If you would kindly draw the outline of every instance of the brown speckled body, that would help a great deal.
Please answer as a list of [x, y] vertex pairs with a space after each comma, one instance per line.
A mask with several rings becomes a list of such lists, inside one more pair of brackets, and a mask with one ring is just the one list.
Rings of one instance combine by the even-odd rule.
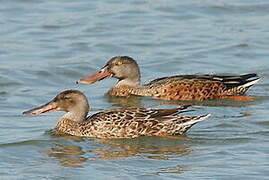
[[[125, 85], [116, 87], [110, 89], [108, 93], [112, 96], [122, 96], [127, 97], [131, 95], [150, 96], [158, 99], [171, 100], [194, 100], [198, 101], [214, 99], [220, 99], [225, 98], [229, 96], [243, 95], [247, 91], [249, 87], [242, 87], [243, 83], [238, 81], [222, 81], [218, 78], [214, 79], [215, 76], [207, 75], [201, 76], [192, 76], [192, 79], [188, 76], [183, 76], [167, 77], [159, 79], [154, 80], [148, 84], [142, 86], [138, 86], [134, 87]], [[243, 82], [246, 83], [247, 81]]]
[[95, 114], [89, 117], [85, 120], [81, 122], [75, 122], [71, 120], [62, 118], [58, 123], [55, 129], [60, 132], [76, 136], [92, 137], [101, 138], [133, 138], [141, 136], [147, 136], [170, 135], [179, 135], [185, 133], [188, 129], [205, 116], [190, 117], [188, 116], [181, 116], [177, 115], [184, 107], [180, 108], [170, 109], [161, 109], [151, 110], [143, 108], [125, 108], [115, 109], [109, 110]]

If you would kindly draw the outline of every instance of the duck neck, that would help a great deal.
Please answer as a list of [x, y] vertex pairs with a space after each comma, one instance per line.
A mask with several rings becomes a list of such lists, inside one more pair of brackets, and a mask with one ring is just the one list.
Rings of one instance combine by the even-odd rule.
[[87, 113], [84, 113], [86, 114], [75, 112], [77, 113], [67, 112], [66, 114], [62, 116], [62, 119], [67, 119], [71, 120], [75, 122], [81, 122], [85, 120], [87, 115]]
[[140, 85], [140, 75], [139, 77], [131, 78], [121, 79], [117, 82], [116, 87], [122, 86], [126, 86], [135, 87]]

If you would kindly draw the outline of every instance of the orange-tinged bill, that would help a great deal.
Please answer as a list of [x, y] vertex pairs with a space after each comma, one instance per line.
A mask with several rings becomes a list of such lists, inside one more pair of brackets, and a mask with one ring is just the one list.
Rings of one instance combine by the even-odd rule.
[[107, 69], [102, 69], [101, 71], [91, 74], [87, 76], [82, 79], [78, 80], [77, 83], [86, 84], [92, 84], [103, 79], [108, 78], [112, 76], [113, 75], [106, 70]]

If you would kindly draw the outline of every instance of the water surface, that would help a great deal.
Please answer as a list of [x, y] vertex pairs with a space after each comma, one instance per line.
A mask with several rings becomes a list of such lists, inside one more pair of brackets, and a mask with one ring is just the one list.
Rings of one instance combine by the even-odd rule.
[[[234, 1], [221, 0], [215, 1], [178, 1], [174, 0], [158, 1], [137, 0], [125, 1], [92, 1], [80, 0], [74, 1], [15, 0], [11, 1], [1, 1], [0, 12], [1, 35], [0, 54], [0, 179], [101, 179], [155, 179], [264, 179], [268, 179], [269, 129], [269, 72], [268, 50], [269, 28], [269, 3], [265, 1], [238, 0]], [[143, 83], [158, 77], [180, 74], [215, 73], [228, 73], [239, 74], [257, 72], [263, 79], [247, 93], [257, 99], [252, 102], [215, 101], [195, 103], [193, 115], [212, 113], [211, 118], [196, 125], [187, 134], [179, 139], [152, 137], [116, 140], [100, 140], [92, 138], [80, 138], [68, 136], [53, 136], [48, 131], [55, 126], [57, 119], [64, 113], [60, 112], [42, 115], [38, 117], [23, 116], [21, 112], [46, 102], [62, 91], [68, 89], [78, 89], [84, 92], [88, 97], [94, 113], [98, 110], [124, 106], [153, 107], [167, 102], [148, 98], [133, 98], [127, 101], [123, 98], [112, 98], [104, 94], [116, 83], [112, 78], [92, 85], [76, 85], [75, 81], [103, 66], [107, 60], [116, 55], [127, 55], [136, 59], [141, 68]]]

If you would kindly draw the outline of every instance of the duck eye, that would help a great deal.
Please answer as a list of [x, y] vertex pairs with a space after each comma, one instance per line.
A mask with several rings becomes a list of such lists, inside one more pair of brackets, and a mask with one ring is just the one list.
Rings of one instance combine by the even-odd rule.
[[119, 61], [115, 63], [117, 64], [115, 65], [119, 66], [123, 64], [123, 62], [121, 61]]
[[65, 101], [66, 100], [70, 100], [72, 98], [68, 96], [64, 96]]

